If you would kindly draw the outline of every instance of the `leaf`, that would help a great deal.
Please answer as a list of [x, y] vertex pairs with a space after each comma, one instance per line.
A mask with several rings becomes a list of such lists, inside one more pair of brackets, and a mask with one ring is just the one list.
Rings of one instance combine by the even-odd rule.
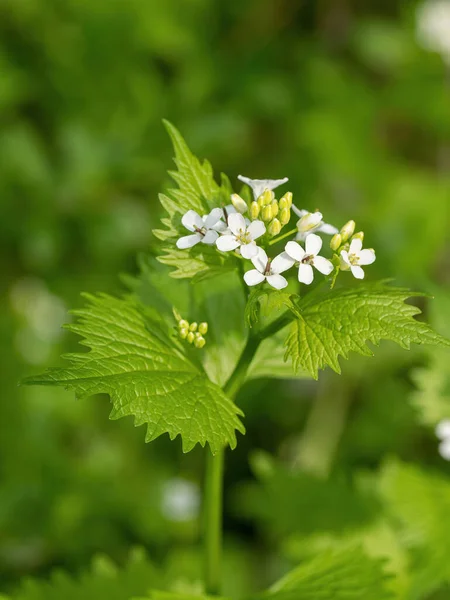
[[338, 551], [323, 552], [318, 556], [294, 569], [274, 585], [271, 590], [256, 597], [262, 600], [351, 600], [357, 599], [372, 600], [390, 600], [394, 598], [387, 588], [388, 575], [383, 571], [383, 561], [369, 558], [358, 546]]
[[298, 295], [262, 287], [253, 288], [248, 298], [245, 310], [245, 319], [248, 326], [251, 327], [263, 317], [271, 316], [275, 312], [283, 308], [288, 308], [297, 315], [296, 307], [294, 303]]
[[94, 559], [92, 571], [83, 573], [76, 579], [60, 571], [54, 573], [50, 580], [25, 580], [11, 597], [12, 600], [127, 600], [131, 597], [140, 594], [145, 594], [150, 587], [161, 585], [161, 578], [154, 567], [148, 560], [142, 551], [134, 551], [126, 567], [119, 569], [107, 558], [100, 556]]
[[219, 252], [215, 246], [210, 246], [203, 244], [199, 244], [187, 250], [180, 250], [176, 247], [164, 248], [165, 254], [157, 258], [161, 263], [176, 268], [170, 272], [170, 276], [177, 279], [192, 278], [196, 277], [197, 281], [202, 280], [221, 275], [233, 268], [233, 264], [230, 258]]
[[198, 442], [203, 446], [208, 442], [214, 455], [224, 445], [236, 446], [236, 430], [244, 433], [244, 428], [238, 417], [242, 412], [225, 396], [220, 388], [212, 382], [182, 354], [175, 343], [156, 325], [145, 319], [140, 305], [130, 300], [117, 299], [103, 294], [98, 296], [86, 295], [89, 303], [86, 309], [74, 311], [79, 321], [66, 327], [84, 338], [81, 343], [90, 348], [90, 352], [66, 355], [71, 364], [66, 368], [51, 369], [42, 375], [25, 379], [26, 384], [56, 385], [75, 390], [77, 398], [82, 398], [100, 393], [110, 394], [113, 407], [110, 418], [115, 419], [134, 414], [136, 426], [148, 423], [146, 441], [151, 441], [166, 432], [172, 439], [181, 434], [184, 452], [189, 452]]
[[383, 339], [394, 341], [404, 348], [409, 349], [411, 343], [442, 345], [450, 345], [450, 342], [432, 330], [430, 326], [413, 318], [422, 311], [418, 308], [404, 302], [408, 297], [421, 295], [402, 288], [392, 288], [380, 282], [350, 289], [332, 291], [320, 298], [304, 299], [299, 303], [300, 316], [292, 324], [286, 342], [286, 357], [291, 357], [295, 369], [301, 367], [317, 379], [319, 369], [329, 366], [340, 374], [339, 355], [347, 359], [350, 350], [368, 356], [373, 354], [366, 342], [377, 344]]

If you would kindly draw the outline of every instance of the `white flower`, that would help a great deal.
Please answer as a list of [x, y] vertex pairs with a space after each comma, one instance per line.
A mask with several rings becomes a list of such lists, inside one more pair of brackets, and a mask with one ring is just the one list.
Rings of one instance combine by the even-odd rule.
[[327, 259], [318, 255], [322, 246], [322, 239], [313, 233], [307, 236], [304, 249], [297, 242], [291, 241], [286, 244], [285, 250], [288, 256], [294, 261], [299, 262], [298, 280], [303, 283], [308, 285], [313, 282], [314, 275], [312, 265], [320, 272], [325, 275], [329, 275], [333, 269], [333, 264]]
[[366, 249], [362, 250], [362, 240], [357, 238], [352, 240], [348, 252], [346, 250], [342, 250], [340, 254], [341, 260], [341, 269], [346, 270], [350, 269], [354, 277], [358, 279], [364, 279], [364, 272], [360, 265], [368, 265], [373, 263], [376, 258], [375, 253], [373, 249]]
[[219, 235], [215, 228], [218, 224], [223, 214], [222, 209], [216, 208], [211, 211], [209, 215], [202, 217], [192, 210], [187, 211], [183, 216], [181, 221], [185, 228], [194, 233], [190, 235], [182, 237], [177, 240], [176, 245], [179, 249], [187, 249], [201, 242], [210, 245], [214, 244]]
[[441, 441], [439, 445], [439, 452], [442, 457], [446, 460], [450, 460], [450, 419], [445, 419], [438, 424], [435, 431], [436, 435]]
[[450, 4], [449, 0], [428, 0], [419, 6], [417, 10], [417, 36], [418, 42], [424, 49], [440, 53], [444, 61], [450, 64]]
[[287, 182], [288, 178], [286, 177], [282, 179], [273, 180], [269, 179], [259, 180], [261, 179], [253, 179], [238, 175], [238, 179], [252, 188], [253, 193], [255, 201], [265, 190], [272, 190]]
[[309, 234], [314, 233], [324, 233], [330, 235], [336, 234], [339, 230], [335, 227], [329, 224], [323, 222], [323, 215], [318, 211], [311, 213], [305, 210], [301, 210], [292, 204], [292, 211], [300, 218], [297, 224], [298, 233], [296, 236], [296, 241], [304, 241]]
[[218, 249], [225, 252], [234, 250], [239, 247], [242, 256], [247, 259], [254, 257], [258, 252], [258, 248], [254, 240], [262, 236], [266, 230], [264, 223], [262, 221], [256, 220], [247, 225], [243, 216], [239, 213], [233, 213], [228, 216], [228, 226], [230, 233], [226, 233], [217, 239], [216, 244]]
[[281, 253], [272, 260], [268, 259], [266, 252], [262, 248], [258, 248], [258, 254], [251, 259], [255, 269], [248, 271], [244, 274], [244, 279], [248, 286], [252, 286], [256, 285], [266, 280], [270, 285], [276, 289], [284, 289], [288, 284], [287, 280], [279, 273], [286, 271], [293, 265], [293, 261], [288, 257], [286, 253]]

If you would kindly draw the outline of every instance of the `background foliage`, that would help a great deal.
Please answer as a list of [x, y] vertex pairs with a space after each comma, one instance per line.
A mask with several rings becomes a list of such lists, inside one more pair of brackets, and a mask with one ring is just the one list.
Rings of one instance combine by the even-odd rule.
[[[122, 287], [117, 272], [138, 273], [136, 254], [153, 254], [151, 229], [159, 225], [158, 191], [169, 186], [172, 150], [160, 120], [165, 116], [177, 125], [198, 156], [207, 158], [234, 183], [239, 172], [252, 177], [289, 177], [295, 203], [310, 210], [320, 208], [329, 222], [339, 225], [352, 216], [378, 253], [369, 278], [395, 277], [396, 283], [434, 294], [435, 302], [423, 301], [426, 317], [443, 335], [450, 335], [449, 201], [450, 127], [448, 68], [440, 55], [426, 50], [418, 43], [416, 2], [228, 0], [164, 0], [0, 0], [0, 222], [1, 268], [0, 355], [0, 592], [15, 594], [21, 576], [46, 576], [57, 566], [74, 573], [89, 569], [92, 556], [103, 552], [123, 567], [133, 546], [143, 545], [176, 590], [199, 578], [198, 539], [199, 480], [203, 468], [200, 449], [182, 456], [179, 441], [170, 444], [167, 435], [147, 446], [130, 419], [108, 422], [109, 402], [105, 397], [75, 401], [73, 394], [46, 388], [17, 388], [18, 380], [56, 361], [61, 351], [74, 351], [77, 341], [60, 330], [68, 307], [81, 307], [80, 290], [118, 292]], [[409, 598], [448, 598], [449, 532], [442, 528], [450, 502], [448, 465], [439, 457], [433, 429], [439, 418], [450, 416], [448, 351], [416, 348], [408, 352], [385, 342], [375, 358], [355, 357], [342, 363], [342, 375], [323, 372], [318, 383], [303, 379], [283, 382], [258, 378], [238, 398], [248, 432], [228, 458], [225, 507], [228, 595], [261, 589], [313, 550], [360, 540], [373, 556], [387, 556], [396, 575], [391, 588]], [[130, 593], [145, 594], [147, 582], [159, 577], [146, 570]], [[17, 592], [19, 599], [50, 597], [32, 585]], [[256, 447], [277, 456], [277, 460], [249, 452]], [[115, 568], [99, 559], [93, 570]]]

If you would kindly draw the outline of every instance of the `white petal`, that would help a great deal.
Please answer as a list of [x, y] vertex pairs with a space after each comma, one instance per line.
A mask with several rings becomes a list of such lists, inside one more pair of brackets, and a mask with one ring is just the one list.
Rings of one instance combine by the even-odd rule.
[[308, 264], [301, 263], [299, 267], [298, 275], [298, 279], [300, 282], [308, 285], [312, 283], [314, 276], [312, 266]]
[[191, 247], [195, 245], [201, 241], [203, 237], [199, 234], [198, 233], [191, 235], [182, 237], [177, 240], [176, 244], [177, 248], [182, 249], [186, 249]]
[[229, 215], [228, 220], [228, 225], [230, 229], [235, 235], [239, 235], [240, 231], [246, 231], [246, 226], [244, 217], [239, 213], [234, 213]]
[[204, 221], [204, 225], [206, 229], [210, 229], [211, 228], [222, 218], [223, 214], [223, 210], [220, 208], [214, 208], [209, 214]]
[[372, 264], [375, 260], [376, 259], [375, 252], [371, 249], [365, 249], [360, 252], [358, 261], [360, 265], [367, 265]]
[[436, 427], [435, 432], [437, 437], [442, 440], [446, 438], [450, 438], [450, 419], [445, 419], [440, 422]]
[[189, 210], [182, 217], [181, 221], [185, 228], [191, 231], [193, 231], [197, 228], [201, 229], [203, 226], [203, 221], [201, 217], [193, 210]]
[[254, 240], [262, 236], [266, 232], [266, 228], [263, 222], [259, 220], [254, 220], [256, 221], [251, 222], [249, 226], [248, 227], [248, 231], [251, 235], [252, 239]]
[[320, 272], [325, 275], [329, 275], [333, 270], [333, 264], [327, 259], [321, 256], [315, 256], [313, 260], [313, 264], [316, 269]]
[[211, 245], [215, 243], [219, 236], [218, 232], [214, 230], [210, 229], [206, 233], [201, 240], [203, 244]]
[[252, 242], [248, 244], [244, 244], [240, 246], [240, 250], [242, 257], [246, 259], [250, 259], [254, 257], [258, 254], [258, 247], [255, 242]]
[[360, 279], [364, 279], [364, 275], [365, 275], [363, 270], [360, 266], [352, 265], [350, 268], [352, 273], [355, 278]]
[[266, 189], [272, 190], [288, 181], [288, 177], [281, 179], [274, 180], [268, 179], [253, 179], [238, 175], [238, 179], [252, 188], [255, 199], [259, 197]]
[[350, 262], [348, 252], [344, 250], [342, 250], [340, 254], [341, 262], [343, 261], [345, 265], [346, 265], [350, 266]]
[[340, 231], [335, 227], [331, 225], [326, 223], [322, 223], [317, 230], [319, 232], [330, 235], [334, 235]]
[[279, 290], [285, 288], [288, 284], [287, 280], [281, 275], [277, 274], [273, 274], [266, 277], [268, 283], [274, 288]]
[[447, 438], [439, 444], [439, 452], [442, 457], [446, 460], [450, 461], [450, 438]]
[[227, 233], [228, 234], [232, 233], [231, 232], [225, 222], [221, 220], [219, 220], [212, 228], [217, 231], [223, 234]]
[[298, 232], [295, 238], [295, 240], [300, 242], [304, 242], [308, 234], [308, 232]]
[[295, 260], [286, 252], [282, 252], [272, 260], [270, 269], [271, 273], [278, 274], [287, 270], [295, 264]]
[[252, 286], [256, 285], [260, 283], [265, 280], [265, 276], [262, 273], [255, 269], [248, 271], [244, 274], [244, 279], [247, 284], [247, 285]]
[[350, 246], [349, 251], [350, 254], [359, 254], [362, 248], [362, 240], [358, 238], [356, 238], [351, 242]]
[[292, 204], [291, 209], [297, 216], [301, 218], [302, 217], [308, 213], [308, 211], [302, 209], [298, 209], [295, 205]]
[[267, 265], [268, 259], [266, 252], [260, 247], [258, 247], [258, 251], [257, 255], [251, 258], [252, 262], [256, 269], [262, 273], [264, 273], [265, 270]]
[[305, 246], [306, 254], [310, 255], [317, 255], [322, 247], [322, 240], [317, 234], [311, 234], [306, 237]]
[[216, 245], [219, 250], [225, 252], [235, 250], [240, 244], [234, 235], [223, 235], [216, 240]]
[[297, 242], [291, 241], [286, 244], [285, 249], [286, 253], [291, 257], [297, 261], [301, 261], [305, 254], [305, 251]]
[[317, 211], [314, 213], [308, 213], [305, 215], [298, 221], [297, 226], [298, 230], [304, 232], [311, 231], [317, 228], [322, 221], [322, 213]]

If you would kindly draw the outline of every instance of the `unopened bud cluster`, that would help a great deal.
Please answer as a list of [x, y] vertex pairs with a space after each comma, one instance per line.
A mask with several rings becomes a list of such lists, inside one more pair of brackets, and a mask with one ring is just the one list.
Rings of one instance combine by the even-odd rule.
[[195, 347], [199, 349], [204, 347], [206, 343], [204, 336], [208, 330], [208, 323], [204, 322], [199, 324], [196, 322], [189, 323], [186, 319], [180, 319], [178, 322], [178, 332], [180, 337], [185, 340], [190, 344], [194, 344]]
[[354, 233], [356, 225], [354, 220], [350, 220], [341, 228], [340, 232], [335, 234], [331, 239], [330, 244], [330, 248], [335, 252], [342, 250], [348, 250], [349, 243], [355, 239], [360, 239], [362, 242], [364, 239], [364, 232], [362, 231]]
[[256, 200], [251, 203], [250, 208], [250, 216], [252, 220], [260, 219], [267, 224], [267, 231], [272, 238], [279, 234], [283, 226], [287, 224], [290, 220], [291, 215], [292, 197], [292, 193], [288, 192], [279, 200], [276, 199], [273, 191], [266, 189]]

